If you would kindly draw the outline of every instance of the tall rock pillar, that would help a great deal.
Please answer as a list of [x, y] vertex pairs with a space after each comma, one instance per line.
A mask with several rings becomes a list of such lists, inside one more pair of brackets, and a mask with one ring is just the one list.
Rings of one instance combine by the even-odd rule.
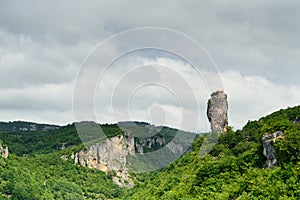
[[208, 119], [211, 124], [211, 130], [212, 132], [225, 133], [227, 132], [228, 122], [228, 117], [227, 113], [228, 109], [227, 95], [221, 90], [219, 90], [211, 94], [211, 98], [208, 101], [207, 111], [207, 115]]

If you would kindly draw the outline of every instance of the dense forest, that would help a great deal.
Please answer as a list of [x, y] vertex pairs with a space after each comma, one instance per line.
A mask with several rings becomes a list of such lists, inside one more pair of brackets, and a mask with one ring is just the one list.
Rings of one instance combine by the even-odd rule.
[[[71, 154], [83, 148], [75, 129], [74, 124], [49, 130], [23, 131], [12, 131], [8, 128], [0, 134], [1, 144], [9, 147], [10, 154], [8, 158], [0, 158], [0, 199], [187, 199], [279, 199], [300, 199], [300, 111], [300, 106], [278, 111], [256, 121], [249, 121], [240, 131], [229, 128], [227, 133], [220, 136], [218, 142], [206, 157], [199, 156], [200, 148], [207, 135], [202, 134], [194, 141], [190, 150], [177, 160], [159, 171], [137, 174], [132, 174], [136, 186], [129, 189], [119, 187], [112, 182], [112, 174], [86, 168], [75, 164], [70, 158]], [[265, 168], [266, 158], [263, 154], [262, 136], [277, 131], [283, 131], [284, 138], [273, 143], [278, 161], [276, 168]], [[112, 136], [123, 133], [118, 127], [118, 125], [103, 125], [105, 134]], [[70, 159], [61, 159], [65, 156]]]

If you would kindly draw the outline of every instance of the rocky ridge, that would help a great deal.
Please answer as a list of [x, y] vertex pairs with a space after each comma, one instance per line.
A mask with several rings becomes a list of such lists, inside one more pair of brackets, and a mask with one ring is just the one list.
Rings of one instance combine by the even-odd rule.
[[139, 142], [135, 142], [135, 148], [138, 153], [142, 154], [144, 153], [144, 149], [146, 148], [151, 149], [153, 149], [155, 145], [157, 145], [161, 146], [165, 145], [165, 141], [166, 142], [164, 138], [158, 137], [152, 137], [150, 138], [141, 138], [140, 137]]

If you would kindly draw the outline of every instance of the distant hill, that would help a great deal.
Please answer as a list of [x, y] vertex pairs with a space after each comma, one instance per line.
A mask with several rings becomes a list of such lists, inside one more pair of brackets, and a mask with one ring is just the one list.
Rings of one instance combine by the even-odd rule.
[[[10, 152], [16, 155], [30, 154], [43, 153], [43, 154], [79, 145], [83, 142], [82, 141], [78, 134], [74, 123], [65, 126], [61, 126], [45, 124], [39, 124], [32, 122], [27, 122], [18, 121], [14, 122], [0, 122], [0, 137], [9, 147]], [[176, 133], [177, 129], [174, 129], [166, 127], [157, 127], [145, 122], [121, 122], [118, 124], [97, 124], [94, 122], [80, 122], [77, 124], [85, 128], [85, 138], [90, 136], [91, 144], [95, 138], [94, 138], [97, 134], [94, 129], [94, 125], [99, 126], [108, 138], [122, 134], [125, 132], [135, 135], [139, 141], [138, 137], [145, 137], [147, 138], [152, 136], [164, 138], [167, 143], [173, 138]], [[158, 149], [158, 146], [153, 145], [154, 149], [150, 149], [144, 146], [144, 152]], [[33, 125], [36, 129], [34, 130], [29, 130]], [[103, 139], [97, 137], [96, 141]], [[25, 127], [29, 129], [24, 130]], [[47, 130], [44, 129], [48, 126]], [[118, 125], [120, 125], [120, 129]]]
[[24, 132], [31, 131], [47, 131], [57, 129], [61, 127], [57, 125], [47, 124], [41, 124], [32, 122], [18, 121], [13, 121], [11, 122], [0, 122], [0, 132], [7, 132], [5, 133], [24, 131]]

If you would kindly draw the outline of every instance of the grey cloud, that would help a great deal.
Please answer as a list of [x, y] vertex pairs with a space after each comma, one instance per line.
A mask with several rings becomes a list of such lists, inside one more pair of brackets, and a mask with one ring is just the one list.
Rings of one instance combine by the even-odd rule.
[[71, 99], [72, 89], [72, 84], [52, 85], [49, 84], [44, 86], [38, 86], [20, 89], [0, 89], [0, 97], [1, 95], [0, 104], [0, 110], [21, 110], [25, 112], [38, 111], [49, 111], [47, 110], [54, 111], [65, 112], [71, 109], [72, 97]]
[[77, 42], [82, 38], [88, 38], [97, 32], [104, 33], [103, 26], [103, 21], [99, 15], [99, 3], [94, 2], [98, 5], [95, 5], [87, 3], [83, 4], [78, 1], [46, 1], [42, 2], [33, 0], [34, 1], [25, 1], [21, 2], [16, 0], [3, 3], [0, 9], [0, 23], [3, 28], [12, 33], [22, 33], [30, 36], [37, 40], [53, 39], [63, 43], [71, 45]]
[[[76, 73], [80, 66], [79, 64], [83, 59], [81, 47], [85, 47], [85, 55], [90, 47], [86, 44], [79, 44], [74, 47], [62, 47], [61, 45], [54, 43], [40, 43], [32, 39], [21, 34], [16, 35], [2, 31], [0, 30], [0, 47], [1, 51], [0, 62], [0, 67], [1, 71], [0, 76], [0, 88], [22, 88], [34, 85], [34, 86], [52, 83], [52, 84], [67, 83], [74, 80]], [[75, 52], [74, 48], [78, 48]]]
[[[22, 1], [13, 0], [9, 1], [1, 1], [0, 14], [0, 88], [1, 96], [0, 107], [3, 112], [8, 112], [9, 119], [20, 118], [39, 119], [30, 114], [30, 110], [37, 115], [42, 115], [41, 110], [44, 106], [54, 110], [51, 114], [47, 114], [44, 120], [53, 121], [72, 121], [69, 102], [72, 96], [64, 85], [71, 86], [82, 62], [92, 48], [98, 43], [115, 33], [131, 28], [150, 26], [156, 26], [174, 29], [190, 35], [206, 48], [219, 67], [226, 86], [230, 92], [231, 105], [235, 107], [232, 111], [233, 123], [239, 127], [249, 118], [255, 118], [264, 113], [299, 102], [298, 96], [294, 94], [298, 92], [299, 81], [300, 45], [299, 35], [300, 31], [299, 14], [300, 2], [291, 0], [285, 1], [257, 1], [216, 0], [194, 1], [141, 1], [137, 0], [129, 1], [89, 1], [85, 2], [77, 0], [49, 1], [26, 0]], [[240, 91], [249, 89], [249, 78], [254, 76], [267, 80], [274, 85], [270, 87], [255, 85], [257, 89], [261, 88], [263, 96], [255, 101], [254, 97], [238, 98]], [[238, 110], [248, 105], [252, 101], [256, 102], [249, 107], [248, 114], [242, 115]], [[59, 92], [47, 92], [49, 85], [61, 88]], [[264, 91], [276, 90], [277, 97], [276, 101], [271, 98], [272, 94]], [[229, 70], [238, 71], [238, 75], [229, 74]], [[110, 48], [107, 53], [117, 53], [114, 48]], [[275, 102], [269, 106], [265, 104], [266, 100]], [[34, 97], [35, 93], [43, 93], [42, 97]], [[106, 108], [102, 108], [106, 113], [111, 112]], [[206, 93], [200, 100], [205, 101]], [[1, 115], [1, 119], [6, 120], [5, 115]], [[252, 95], [257, 94], [250, 89]], [[254, 79], [258, 84], [260, 79]], [[238, 81], [245, 81], [242, 85]], [[204, 105], [201, 110], [205, 111]]]

